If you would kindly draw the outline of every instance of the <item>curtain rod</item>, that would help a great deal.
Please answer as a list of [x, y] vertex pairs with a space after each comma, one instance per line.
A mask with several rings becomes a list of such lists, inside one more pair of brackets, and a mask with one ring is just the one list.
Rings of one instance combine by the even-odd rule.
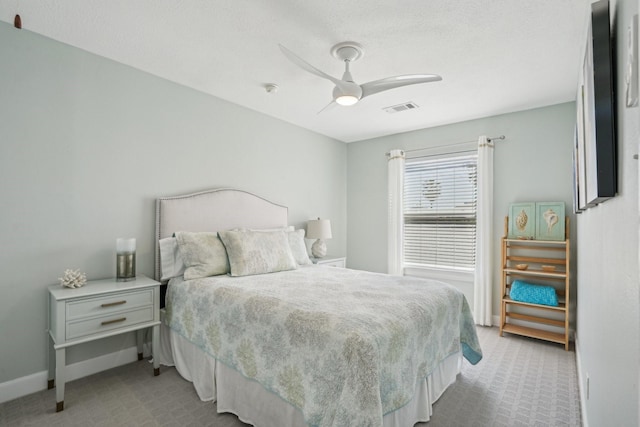
[[[451, 144], [446, 144], [430, 147], [408, 150], [401, 150], [406, 153], [425, 150], [438, 148], [466, 144], [477, 142], [477, 140], [473, 140], [475, 141], [468, 141]], [[490, 142], [498, 140], [504, 140], [506, 139], [505, 135], [499, 135], [501, 136], [487, 138], [488, 142]], [[390, 152], [386, 152], [385, 155], [389, 157]]]

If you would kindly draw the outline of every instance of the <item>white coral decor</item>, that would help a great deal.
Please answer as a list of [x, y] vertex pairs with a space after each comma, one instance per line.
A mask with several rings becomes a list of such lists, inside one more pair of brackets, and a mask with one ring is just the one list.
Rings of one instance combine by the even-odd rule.
[[81, 272], [78, 270], [65, 269], [63, 277], [59, 278], [58, 279], [61, 285], [66, 287], [73, 288], [78, 288], [83, 286], [86, 282], [86, 274]]

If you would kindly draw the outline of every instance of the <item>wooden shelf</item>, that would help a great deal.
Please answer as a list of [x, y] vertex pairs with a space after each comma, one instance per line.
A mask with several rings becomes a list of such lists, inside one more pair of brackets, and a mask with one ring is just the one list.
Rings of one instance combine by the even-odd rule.
[[530, 303], [512, 300], [510, 297], [504, 297], [503, 300], [504, 303], [512, 304], [516, 305], [532, 307], [542, 309], [556, 311], [564, 312], [566, 309], [566, 303], [561, 303], [557, 306], [544, 305], [540, 304]]
[[502, 329], [503, 332], [511, 333], [520, 335], [564, 344], [567, 339], [566, 334], [557, 333], [523, 326], [511, 324], [505, 324]]
[[521, 270], [514, 268], [503, 268], [503, 272], [512, 275], [530, 276], [534, 276], [554, 278], [565, 279], [567, 275], [565, 272], [558, 272], [544, 271], [540, 269], [533, 269]]
[[516, 244], [518, 243], [529, 244], [536, 244], [548, 246], [558, 245], [560, 246], [564, 245], [565, 241], [563, 240], [543, 240], [525, 239], [521, 239], [505, 238], [505, 241]]
[[519, 320], [529, 322], [543, 323], [544, 324], [560, 328], [564, 328], [564, 321], [555, 319], [546, 318], [524, 314], [516, 313], [512, 312], [508, 312], [507, 317], [515, 320]]
[[[512, 239], [507, 237], [508, 223], [506, 216], [504, 236], [502, 240], [502, 290], [500, 332], [501, 337], [505, 332], [565, 344], [565, 350], [569, 350], [569, 274], [570, 245], [569, 236], [569, 217], [565, 218], [566, 239], [561, 241], [551, 241]], [[517, 277], [532, 283], [554, 287], [560, 299], [558, 306], [551, 306], [512, 300], [509, 296], [511, 284]], [[556, 266], [557, 271], [546, 271], [541, 269], [542, 265], [551, 265]], [[528, 268], [524, 270], [517, 269], [516, 264], [528, 264]], [[514, 322], [527, 322], [533, 326], [523, 326]], [[564, 333], [554, 332], [548, 329], [563, 329]], [[540, 328], [534, 327], [538, 323]]]
[[564, 265], [564, 260], [560, 259], [541, 257], [519, 256], [507, 256], [507, 261], [513, 261], [519, 263], [531, 262], [536, 263], [543, 264], [549, 264]]

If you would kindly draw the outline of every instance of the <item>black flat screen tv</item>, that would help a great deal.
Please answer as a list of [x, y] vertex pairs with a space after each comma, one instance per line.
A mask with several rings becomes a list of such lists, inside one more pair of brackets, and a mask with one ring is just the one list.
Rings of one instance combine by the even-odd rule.
[[615, 95], [615, 49], [611, 34], [609, 0], [601, 0], [591, 4], [591, 17], [583, 69], [581, 87], [578, 111], [582, 110], [582, 133], [582, 141], [577, 141], [578, 145], [583, 143], [582, 150], [578, 149], [578, 163], [582, 163], [582, 170], [578, 164], [578, 186], [582, 185], [578, 193], [578, 207], [584, 209], [601, 203], [615, 196], [617, 191], [617, 165], [615, 115], [616, 102]]

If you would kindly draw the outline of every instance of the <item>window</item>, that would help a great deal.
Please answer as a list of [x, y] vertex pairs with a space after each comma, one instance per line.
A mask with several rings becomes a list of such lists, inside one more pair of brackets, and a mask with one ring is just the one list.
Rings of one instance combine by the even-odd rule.
[[405, 265], [409, 267], [424, 267], [466, 271], [474, 270], [475, 263], [476, 210], [477, 202], [477, 151], [425, 158], [408, 159], [405, 166], [404, 185], [404, 255]]

